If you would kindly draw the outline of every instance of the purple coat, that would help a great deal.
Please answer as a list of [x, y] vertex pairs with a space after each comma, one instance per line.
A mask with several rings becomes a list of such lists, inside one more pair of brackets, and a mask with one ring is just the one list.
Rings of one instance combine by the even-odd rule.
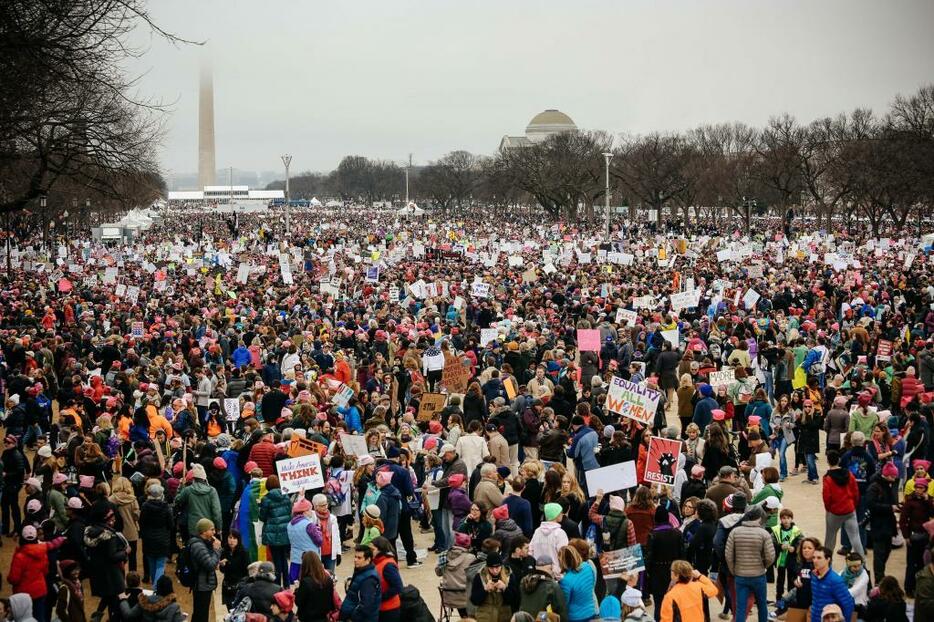
[[448, 495], [447, 502], [453, 517], [453, 528], [456, 530], [464, 519], [469, 513], [472, 504], [465, 490], [461, 488], [451, 488]]

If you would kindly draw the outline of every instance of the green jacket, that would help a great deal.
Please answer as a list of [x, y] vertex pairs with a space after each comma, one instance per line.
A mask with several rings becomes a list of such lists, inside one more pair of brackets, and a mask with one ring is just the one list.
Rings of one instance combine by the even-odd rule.
[[[774, 496], [781, 502], [784, 493], [780, 486], [776, 486], [771, 484], [766, 484], [754, 497], [752, 500], [753, 505], [761, 503], [770, 496]], [[778, 512], [768, 515], [766, 526], [771, 529], [779, 524], [779, 519]]]
[[550, 605], [552, 608], [552, 612], [560, 616], [562, 620], [567, 620], [567, 607], [564, 593], [557, 581], [541, 571], [534, 570], [523, 578], [520, 582], [520, 603], [519, 610], [526, 612], [535, 617]]
[[781, 545], [786, 544], [790, 544], [795, 547], [803, 536], [802, 532], [797, 526], [793, 524], [790, 530], [783, 530], [780, 524], [775, 526], [771, 530], [776, 542], [778, 553], [776, 564], [777, 567], [786, 567], [788, 559], [788, 551], [782, 550]]
[[289, 498], [279, 488], [269, 491], [261, 500], [259, 508], [259, 518], [263, 521], [262, 538], [262, 543], [268, 545], [285, 546], [290, 544], [287, 528], [290, 521], [292, 504]]
[[48, 501], [51, 511], [51, 518], [60, 532], [64, 532], [68, 524], [68, 520], [66, 506], [66, 497], [61, 491], [53, 488], [49, 492]]
[[214, 524], [216, 529], [220, 529], [222, 525], [221, 509], [217, 491], [202, 480], [196, 479], [193, 484], [185, 487], [178, 493], [175, 502], [175, 506], [180, 509], [181, 514], [187, 517], [187, 524], [190, 535], [197, 536], [196, 524], [202, 518], [209, 518]]

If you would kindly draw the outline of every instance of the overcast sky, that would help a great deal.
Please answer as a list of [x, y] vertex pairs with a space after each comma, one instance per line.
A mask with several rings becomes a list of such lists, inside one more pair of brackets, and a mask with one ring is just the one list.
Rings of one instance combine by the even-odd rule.
[[[757, 125], [784, 110], [805, 121], [861, 106], [883, 111], [894, 95], [934, 81], [934, 3], [930, 0], [774, 0], [595, 1], [499, 0], [455, 2], [446, 0], [356, 0], [339, 2], [268, 0], [157, 0], [150, 3], [152, 15], [161, 26], [186, 38], [205, 40], [214, 65], [216, 166], [260, 171], [281, 169], [280, 154], [293, 153], [292, 171], [333, 169], [343, 155], [352, 154], [403, 161], [411, 152], [416, 163], [425, 163], [457, 148], [491, 155], [504, 134], [521, 134], [533, 114], [556, 107], [571, 116], [580, 128], [625, 133], [683, 129], [704, 123], [738, 120]], [[200, 47], [173, 47], [145, 36], [149, 51], [129, 68], [141, 74], [140, 91], [172, 103], [160, 156], [165, 172], [194, 172], [197, 168], [197, 106]]]

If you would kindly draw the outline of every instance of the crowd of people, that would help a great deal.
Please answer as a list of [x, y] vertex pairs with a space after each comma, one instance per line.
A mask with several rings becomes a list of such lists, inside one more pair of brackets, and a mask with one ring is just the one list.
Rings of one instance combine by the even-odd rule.
[[[402, 220], [390, 211], [368, 215], [294, 209], [288, 235], [274, 213], [241, 214], [234, 222], [206, 211], [170, 216], [123, 246], [74, 239], [48, 249], [23, 239], [13, 248], [0, 295], [4, 438], [0, 532], [16, 547], [5, 579], [12, 596], [0, 600], [0, 621], [183, 620], [179, 592], [191, 590], [191, 622], [208, 621], [216, 594], [236, 620], [392, 622], [433, 619], [407, 570], [434, 563], [441, 599], [445, 614], [485, 622], [681, 621], [783, 617], [794, 622], [899, 622], [934, 611], [934, 471], [934, 257], [929, 240], [897, 236], [875, 239], [838, 230], [800, 234], [764, 217], [749, 236], [712, 222], [664, 228], [642, 224], [616, 225], [608, 241], [593, 226], [496, 219], [479, 210]], [[804, 534], [794, 515], [817, 508], [783, 505], [786, 480], [821, 486], [826, 532]], [[607, 400], [617, 377], [658, 393], [658, 408], [645, 419]], [[321, 484], [295, 491], [279, 467], [305, 447], [319, 454]], [[646, 476], [653, 437], [681, 442], [671, 482], [660, 484]], [[632, 462], [636, 480], [610, 491], [588, 485], [587, 473]], [[886, 572], [893, 547], [907, 550], [905, 572]], [[607, 561], [622, 550], [641, 562], [619, 571]], [[427, 559], [416, 548], [416, 535], [432, 540]]]

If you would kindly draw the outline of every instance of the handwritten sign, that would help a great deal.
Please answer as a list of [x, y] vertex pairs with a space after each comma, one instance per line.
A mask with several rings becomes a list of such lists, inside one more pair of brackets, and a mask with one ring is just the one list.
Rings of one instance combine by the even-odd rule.
[[420, 397], [417, 418], [418, 421], [429, 421], [435, 414], [440, 412], [445, 407], [447, 396], [440, 393], [423, 393]]
[[365, 438], [362, 436], [343, 433], [340, 436], [340, 441], [345, 453], [346, 454], [361, 457], [369, 454]]
[[606, 407], [609, 411], [635, 420], [647, 425], [653, 421], [661, 396], [660, 392], [643, 385], [633, 383], [618, 377], [613, 377], [607, 396]]
[[296, 493], [315, 488], [323, 488], [324, 481], [320, 458], [317, 453], [276, 461], [276, 467], [282, 491], [286, 494]]
[[709, 376], [709, 384], [714, 387], [733, 384], [735, 381], [735, 370], [731, 368], [719, 371], [711, 372]]
[[470, 379], [470, 369], [464, 366], [459, 357], [451, 357], [446, 362], [442, 374], [442, 383], [450, 393], [465, 393]]
[[485, 328], [481, 329], [480, 336], [480, 346], [484, 347], [488, 344], [496, 339], [498, 335], [497, 329], [493, 328]]
[[478, 282], [474, 282], [471, 288], [471, 292], [474, 297], [481, 298], [488, 298], [490, 291], [490, 284], [486, 283]]
[[226, 415], [226, 420], [231, 421], [237, 421], [240, 416], [240, 407], [239, 398], [225, 398], [223, 401], [223, 408]]
[[635, 326], [638, 316], [636, 312], [623, 308], [617, 309], [616, 318], [616, 323], [622, 326]]

